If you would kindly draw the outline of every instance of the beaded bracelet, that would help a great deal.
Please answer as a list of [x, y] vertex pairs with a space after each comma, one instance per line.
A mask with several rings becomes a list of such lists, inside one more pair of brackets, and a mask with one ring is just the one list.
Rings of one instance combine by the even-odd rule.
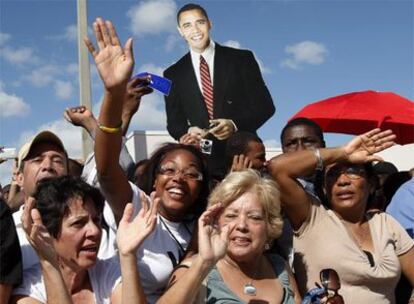
[[98, 124], [99, 129], [104, 132], [106, 133], [113, 134], [118, 132], [121, 131], [122, 127], [122, 120], [120, 124], [118, 125], [120, 126], [114, 127], [108, 127], [103, 125], [99, 123]]

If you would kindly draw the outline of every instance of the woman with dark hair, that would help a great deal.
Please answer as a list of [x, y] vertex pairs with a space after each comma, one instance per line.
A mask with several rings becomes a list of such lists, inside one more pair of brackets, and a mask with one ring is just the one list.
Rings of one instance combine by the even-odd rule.
[[[390, 216], [384, 213], [366, 215], [366, 208], [370, 198], [375, 190], [374, 172], [369, 164], [373, 161], [381, 161], [380, 157], [373, 154], [392, 146], [395, 136], [390, 130], [381, 132], [378, 128], [352, 139], [348, 144], [338, 148], [324, 148], [283, 154], [272, 159], [269, 163], [268, 169], [279, 185], [283, 207], [294, 230], [294, 267], [299, 289], [302, 294], [313, 287], [314, 282], [318, 281], [319, 272], [326, 268], [336, 269], [341, 281], [341, 293], [346, 303], [395, 303], [394, 290], [402, 270], [414, 287], [414, 243], [401, 226]], [[327, 208], [308, 194], [297, 181], [297, 177], [310, 175], [316, 169], [321, 169], [325, 167], [325, 178], [324, 189], [327, 199]]]
[[36, 202], [32, 199], [25, 207], [22, 220], [29, 241], [39, 256], [40, 267], [33, 267], [24, 271], [23, 283], [13, 291], [14, 295], [13, 303], [57, 303], [61, 304], [77, 302], [88, 303], [146, 303], [145, 295], [140, 284], [135, 255], [137, 249], [143, 241], [154, 229], [156, 222], [156, 203], [149, 207], [148, 202], [143, 195], [143, 207], [136, 217], [132, 220], [133, 208], [132, 204], [127, 204], [117, 232], [117, 242], [120, 266], [117, 259], [101, 260], [97, 258], [102, 229], [101, 224], [104, 200], [99, 191], [78, 178], [66, 176], [43, 181], [39, 185], [35, 196]]
[[147, 179], [142, 190], [129, 182], [118, 161], [122, 139], [121, 128], [122, 101], [126, 91], [126, 86], [131, 76], [134, 64], [132, 53], [132, 40], [128, 40], [123, 48], [120, 44], [118, 37], [111, 22], [97, 18], [93, 25], [99, 50], [87, 39], [86, 44], [95, 61], [99, 73], [104, 84], [105, 92], [99, 118], [99, 127], [96, 133], [95, 150], [98, 179], [103, 193], [113, 212], [106, 217], [111, 231], [116, 231], [118, 222], [126, 202], [132, 201], [137, 212], [141, 209], [140, 194], [144, 192], [160, 199], [158, 210], [158, 218], [154, 233], [147, 239], [137, 254], [137, 261], [144, 290], [150, 303], [155, 302], [165, 289], [173, 269], [180, 261], [185, 254], [191, 240], [195, 221], [205, 207], [209, 184], [205, 162], [200, 152], [192, 146], [177, 144], [167, 144], [156, 151], [146, 166]]

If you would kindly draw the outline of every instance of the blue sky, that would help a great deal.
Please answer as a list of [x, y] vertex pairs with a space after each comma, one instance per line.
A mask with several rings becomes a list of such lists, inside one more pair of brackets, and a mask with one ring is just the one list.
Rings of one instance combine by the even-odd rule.
[[[279, 132], [289, 118], [307, 104], [329, 97], [350, 92], [368, 90], [391, 91], [413, 100], [414, 68], [413, 32], [414, 8], [413, 1], [244, 1], [199, 1], [206, 9], [213, 23], [212, 38], [219, 43], [252, 50], [260, 64], [265, 81], [272, 95], [277, 109], [275, 115], [258, 132], [268, 146], [279, 146]], [[76, 24], [76, 1], [40, 1], [0, 0], [0, 146], [19, 148], [29, 137], [41, 129], [49, 128], [61, 136], [72, 157], [81, 157], [80, 131], [63, 120], [62, 114], [65, 108], [79, 104], [78, 91]], [[159, 74], [167, 67], [187, 52], [187, 46], [177, 32], [175, 25], [175, 12], [187, 1], [159, 0], [150, 1], [96, 0], [88, 2], [88, 25], [98, 16], [113, 21], [122, 40], [133, 36], [136, 62], [135, 72], [147, 71]], [[164, 100], [161, 94], [156, 93], [144, 98], [139, 112], [133, 119], [131, 129], [165, 130]], [[93, 111], [97, 117], [102, 91], [100, 81], [91, 62]], [[328, 145], [339, 145], [347, 136], [327, 135]], [[0, 182], [6, 183], [10, 167], [3, 164], [0, 168]]]

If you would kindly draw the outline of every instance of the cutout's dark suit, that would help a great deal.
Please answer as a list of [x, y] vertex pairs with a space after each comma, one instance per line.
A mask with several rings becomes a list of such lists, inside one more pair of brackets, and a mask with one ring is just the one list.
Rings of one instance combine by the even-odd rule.
[[[213, 89], [214, 119], [223, 118], [233, 120], [238, 129], [255, 133], [275, 112], [273, 101], [261, 75], [259, 67], [251, 51], [224, 47], [216, 43], [214, 61], [214, 78]], [[172, 86], [169, 96], [165, 97], [167, 120], [167, 129], [171, 136], [178, 140], [183, 135], [187, 133], [189, 127], [196, 126], [202, 128], [209, 128], [209, 121], [208, 114], [201, 90], [198, 84], [191, 60], [191, 55], [188, 53], [165, 71], [164, 76], [172, 81]], [[210, 164], [212, 171], [223, 170], [225, 141], [214, 140], [213, 147], [213, 152], [210, 158]]]

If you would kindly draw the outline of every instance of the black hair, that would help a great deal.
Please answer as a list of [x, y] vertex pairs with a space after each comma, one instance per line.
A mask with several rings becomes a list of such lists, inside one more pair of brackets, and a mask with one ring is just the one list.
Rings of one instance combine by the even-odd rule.
[[141, 188], [140, 184], [138, 183], [141, 181], [137, 180], [136, 181], [135, 173], [138, 167], [143, 166], [145, 166], [149, 161], [149, 159], [142, 159], [136, 163], [132, 163], [128, 166], [127, 171], [127, 176], [128, 180], [135, 184], [136, 184]]
[[284, 137], [287, 130], [296, 126], [300, 126], [303, 125], [311, 127], [315, 132], [315, 133], [320, 140], [322, 144], [322, 147], [325, 147], [325, 143], [322, 129], [321, 128], [317, 123], [307, 118], [302, 117], [298, 117], [289, 121], [284, 127], [281, 132], [280, 139], [280, 140], [283, 146], [284, 141]]
[[246, 155], [248, 152], [248, 146], [250, 142], [256, 142], [262, 144], [264, 143], [257, 134], [245, 131], [238, 131], [230, 136], [226, 142], [225, 153], [225, 164], [227, 172], [231, 169], [234, 156], [242, 154]]
[[138, 181], [141, 189], [148, 195], [153, 191], [155, 180], [158, 174], [159, 166], [168, 153], [180, 150], [184, 150], [192, 154], [195, 158], [200, 171], [202, 173], [203, 179], [201, 182], [201, 187], [199, 195], [197, 199], [193, 204], [191, 211], [191, 213], [197, 217], [205, 210], [209, 193], [209, 178], [208, 169], [205, 157], [198, 149], [191, 145], [187, 145], [176, 143], [166, 143], [152, 153], [148, 162], [145, 166], [141, 181]]
[[36, 206], [41, 216], [44, 225], [48, 231], [55, 239], [59, 237], [61, 230], [61, 226], [63, 219], [69, 212], [69, 205], [73, 199], [81, 198], [84, 204], [87, 201], [92, 201], [98, 214], [102, 216], [104, 205], [104, 199], [100, 192], [97, 188], [91, 186], [78, 177], [66, 176], [45, 179], [40, 182], [38, 186], [37, 191], [34, 196], [36, 200]]
[[204, 16], [208, 21], [209, 19], [209, 18], [205, 9], [199, 5], [197, 4], [191, 3], [187, 3], [189, 4], [186, 4], [178, 10], [176, 17], [177, 21], [177, 24], [179, 24], [179, 19], [181, 14], [184, 12], [192, 10], [199, 10]]

